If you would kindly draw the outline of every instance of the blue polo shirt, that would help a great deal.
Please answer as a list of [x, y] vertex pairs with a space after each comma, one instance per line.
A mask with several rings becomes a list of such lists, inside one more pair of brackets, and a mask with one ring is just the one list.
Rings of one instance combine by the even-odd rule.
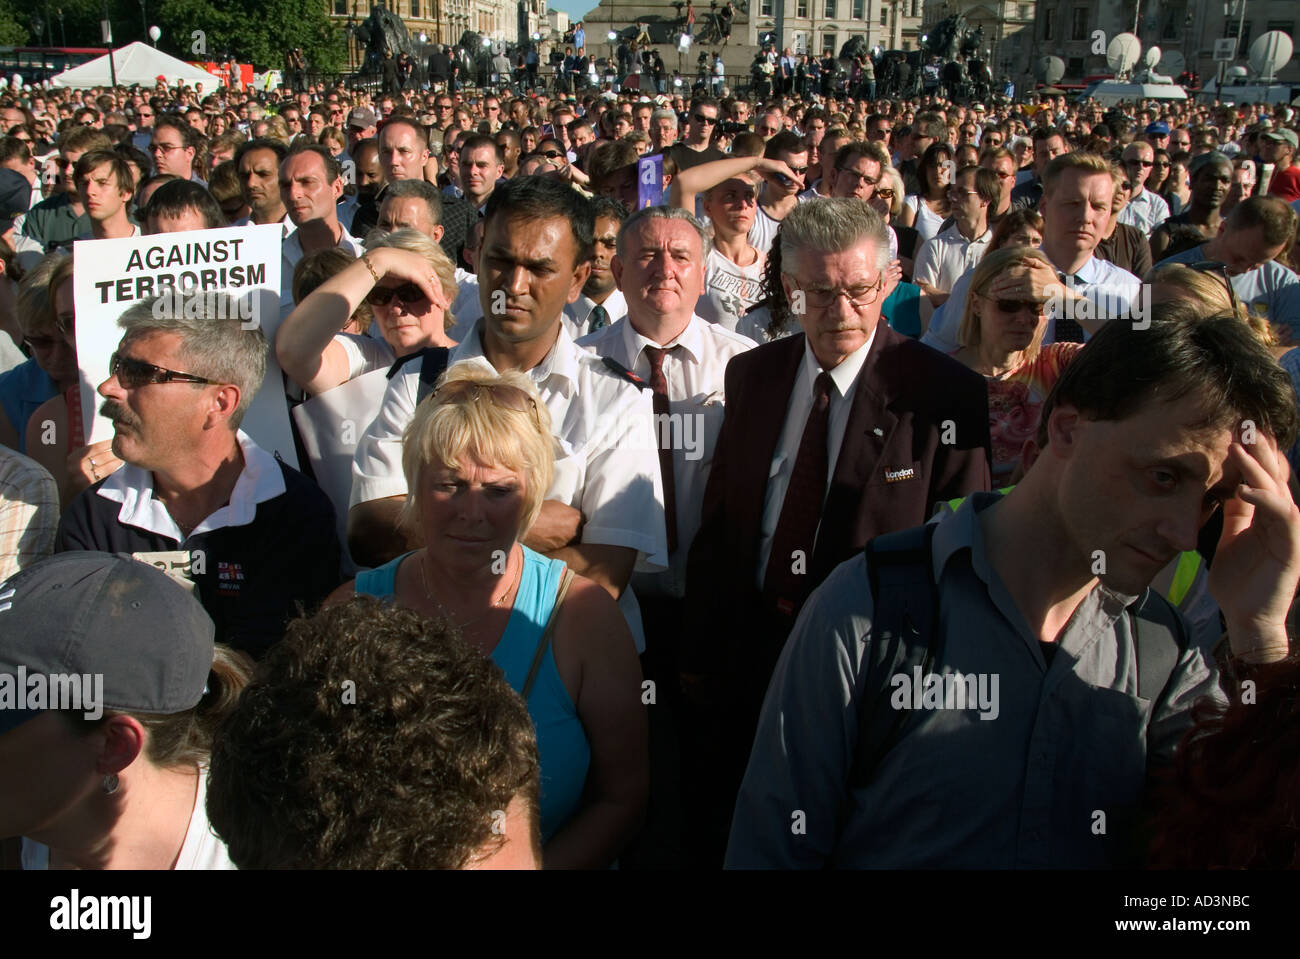
[[29, 419], [38, 407], [57, 393], [56, 384], [32, 358], [0, 376], [0, 407], [18, 434], [18, 452], [25, 453], [26, 427]]

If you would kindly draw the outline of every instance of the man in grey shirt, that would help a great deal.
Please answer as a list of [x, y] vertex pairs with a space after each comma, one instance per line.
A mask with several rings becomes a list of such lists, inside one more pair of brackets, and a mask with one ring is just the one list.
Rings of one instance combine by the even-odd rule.
[[[1237, 676], [1289, 653], [1285, 619], [1300, 576], [1300, 515], [1287, 488], [1286, 450], [1296, 435], [1298, 418], [1289, 380], [1246, 326], [1233, 318], [1199, 316], [1190, 308], [1157, 307], [1150, 328], [1108, 323], [1065, 370], [1044, 410], [1046, 445], [1019, 485], [1007, 495], [975, 494], [934, 529], [931, 567], [939, 590], [938, 649], [931, 672], [951, 688], [960, 673], [972, 697], [922, 695], [932, 679], [894, 673], [886, 687], [868, 688], [875, 611], [865, 561], [859, 556], [840, 565], [806, 603], [773, 676], [735, 813], [727, 858], [729, 867], [870, 867], [1091, 868], [1125, 864], [1132, 853], [1126, 842], [1149, 767], [1169, 761], [1200, 697], [1223, 698], [1212, 651], [1187, 644], [1154, 704], [1141, 696], [1130, 606], [1174, 554], [1195, 548], [1198, 530], [1221, 504], [1225, 521], [1209, 583], [1227, 621], [1231, 671]], [[897, 740], [863, 775], [850, 776], [859, 743], [859, 709], [893, 717], [907, 710]]]
[[1235, 206], [1221, 225], [1217, 236], [1203, 244], [1165, 259], [1156, 264], [1212, 262], [1223, 264], [1237, 300], [1249, 311], [1265, 316], [1270, 323], [1287, 325], [1294, 334], [1300, 334], [1300, 280], [1294, 272], [1276, 261], [1296, 232], [1297, 214], [1289, 205], [1276, 197], [1258, 196], [1244, 200]]

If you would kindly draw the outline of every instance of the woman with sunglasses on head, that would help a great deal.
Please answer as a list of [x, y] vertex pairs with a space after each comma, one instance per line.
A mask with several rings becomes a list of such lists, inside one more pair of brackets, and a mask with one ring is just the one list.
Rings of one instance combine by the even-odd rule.
[[962, 364], [984, 376], [988, 384], [990, 433], [992, 444], [991, 478], [994, 488], [1009, 485], [1017, 469], [1025, 441], [1034, 437], [1044, 401], [1064, 368], [1083, 345], [1076, 343], [1041, 344], [1047, 323], [1047, 303], [1042, 301], [1005, 299], [994, 295], [995, 281], [1011, 282], [1026, 277], [1032, 260], [1051, 266], [1043, 252], [1025, 247], [1013, 246], [987, 253], [974, 269], [958, 335], [960, 347], [953, 355]]
[[[292, 380], [310, 395], [321, 393], [377, 368], [430, 347], [450, 347], [456, 345], [446, 334], [455, 322], [449, 309], [458, 292], [453, 264], [438, 244], [416, 230], [397, 230], [390, 233], [372, 232], [367, 240], [367, 253], [308, 294], [280, 325], [275, 344], [277, 360]], [[357, 344], [344, 331], [361, 304], [367, 303], [390, 354], [368, 358], [367, 344]]]
[[420, 613], [448, 619], [468, 642], [499, 665], [511, 686], [524, 697], [536, 729], [541, 772], [541, 824], [546, 868], [603, 868], [611, 864], [639, 825], [648, 787], [646, 718], [640, 695], [641, 675], [632, 638], [618, 607], [603, 588], [522, 545], [552, 481], [554, 449], [550, 416], [529, 376], [514, 370], [501, 375], [473, 360], [449, 368], [428, 400], [419, 404], [403, 438], [402, 467], [409, 489], [402, 520], [420, 532], [425, 545], [339, 587], [326, 603], [346, 602], [355, 595], [373, 595]]

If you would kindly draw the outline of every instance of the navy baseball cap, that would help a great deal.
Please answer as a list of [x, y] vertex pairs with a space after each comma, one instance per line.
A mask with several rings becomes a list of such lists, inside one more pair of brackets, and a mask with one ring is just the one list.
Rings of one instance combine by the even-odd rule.
[[[125, 556], [87, 551], [61, 552], [23, 569], [0, 585], [0, 690], [0, 736], [50, 708], [91, 712], [104, 709], [170, 715], [193, 708], [202, 698], [213, 661], [215, 627], [210, 617], [186, 588], [155, 567]], [[73, 686], [77, 691], [77, 704], [65, 702]]]
[[1149, 124], [1145, 129], [1145, 134], [1152, 135], [1167, 136], [1171, 133], [1168, 124], [1162, 121], [1157, 121]]

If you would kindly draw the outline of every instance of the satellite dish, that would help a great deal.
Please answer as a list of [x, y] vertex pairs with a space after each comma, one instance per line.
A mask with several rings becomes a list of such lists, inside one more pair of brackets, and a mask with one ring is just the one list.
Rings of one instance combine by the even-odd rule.
[[1229, 79], [1235, 80], [1239, 79], [1243, 80], [1248, 76], [1248, 72], [1246, 68], [1238, 65], [1230, 68], [1226, 71], [1226, 74]]
[[1038, 59], [1035, 64], [1035, 75], [1038, 82], [1051, 86], [1057, 83], [1063, 78], [1065, 70], [1065, 63], [1061, 58], [1054, 56], [1046, 56]]
[[1112, 39], [1107, 48], [1107, 64], [1114, 72], [1117, 79], [1128, 74], [1137, 63], [1139, 59], [1141, 49], [1139, 39], [1131, 33], [1121, 33]]
[[1157, 72], [1174, 77], [1181, 75], [1187, 66], [1184, 55], [1175, 49], [1163, 52], [1156, 68]]
[[1148, 69], [1154, 69], [1161, 59], [1161, 49], [1157, 46], [1153, 46], [1146, 51], [1143, 61]]
[[1269, 31], [1257, 38], [1250, 46], [1248, 60], [1251, 68], [1267, 82], [1272, 82], [1279, 68], [1288, 63], [1292, 56], [1293, 46], [1291, 38], [1283, 31]]

